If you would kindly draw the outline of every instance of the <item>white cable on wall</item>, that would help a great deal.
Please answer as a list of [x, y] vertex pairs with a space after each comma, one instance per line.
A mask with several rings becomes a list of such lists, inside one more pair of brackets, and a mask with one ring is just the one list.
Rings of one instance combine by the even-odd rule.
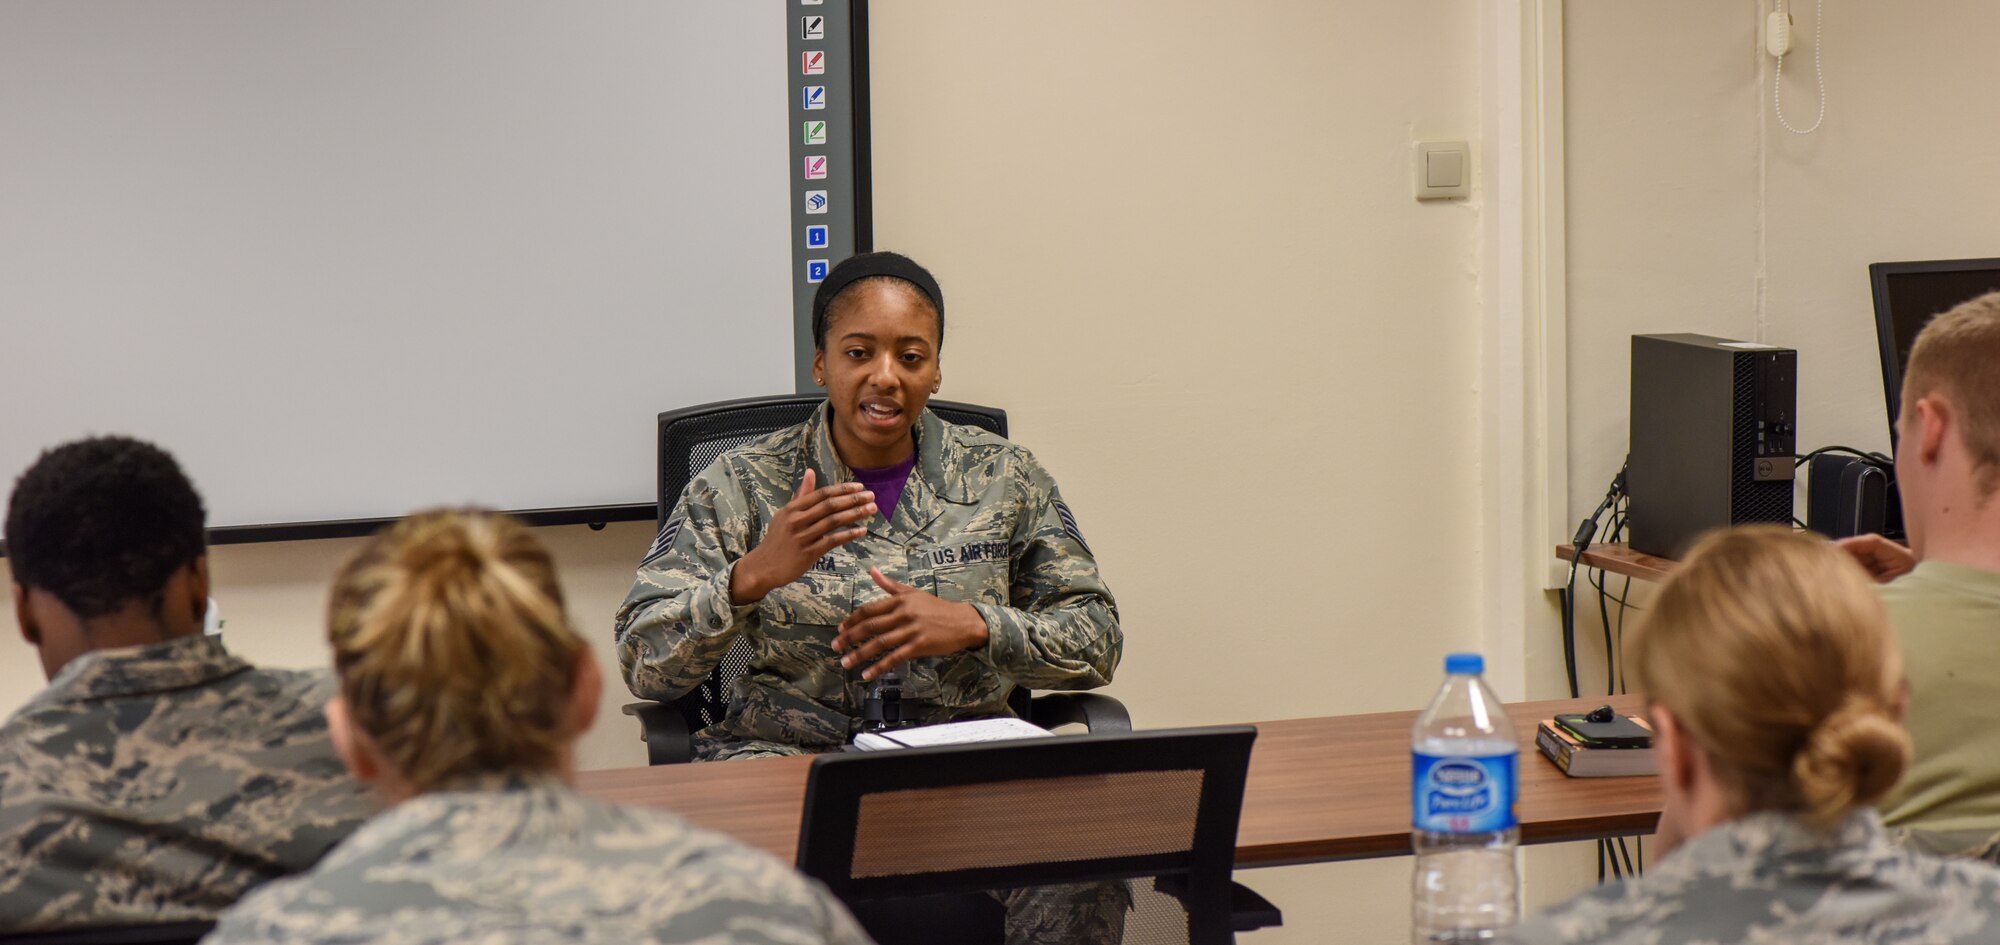
[[[1785, 57], [1783, 53], [1778, 53], [1773, 88], [1774, 108], [1780, 125], [1789, 132], [1800, 135], [1812, 134], [1820, 127], [1825, 117], [1826, 95], [1821, 56], [1824, 0], [1816, 0], [1815, 23], [1815, 34], [1813, 42], [1813, 56], [1818, 92], [1818, 112], [1812, 125], [1802, 130], [1792, 126], [1785, 117], [1782, 106], [1782, 74]], [[1789, 23], [1789, 12], [1786, 8], [1786, 0], [1780, 0], [1781, 7], [1777, 14]]]

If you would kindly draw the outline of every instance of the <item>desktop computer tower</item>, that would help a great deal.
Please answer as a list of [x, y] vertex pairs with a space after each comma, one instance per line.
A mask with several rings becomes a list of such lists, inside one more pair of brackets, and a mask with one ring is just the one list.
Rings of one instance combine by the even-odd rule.
[[1692, 334], [1634, 335], [1631, 350], [1631, 436], [1627, 475], [1630, 545], [1636, 551], [1671, 558], [1682, 557], [1697, 536], [1712, 529], [1747, 523], [1792, 524], [1796, 433], [1796, 352], [1790, 349]]

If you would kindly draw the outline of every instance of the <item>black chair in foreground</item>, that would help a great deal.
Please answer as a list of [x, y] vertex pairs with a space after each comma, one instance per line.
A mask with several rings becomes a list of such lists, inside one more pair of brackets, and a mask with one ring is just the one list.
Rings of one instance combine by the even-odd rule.
[[882, 945], [904, 942], [997, 940], [1001, 907], [986, 891], [1061, 884], [1126, 881], [1134, 896], [1123, 939], [1126, 943], [1181, 942], [1204, 945], [1233, 942], [1235, 932], [1280, 925], [1279, 909], [1231, 879], [1240, 809], [1255, 728], [1236, 726], [1102, 735], [1076, 735], [947, 747], [828, 754], [815, 758], [808, 779], [798, 856], [800, 870], [828, 885]]
[[[821, 395], [780, 395], [719, 402], [661, 413], [658, 418], [658, 524], [662, 528], [689, 482], [726, 451], [806, 420], [825, 401]], [[689, 693], [668, 703], [642, 702], [625, 705], [622, 712], [639, 720], [650, 764], [684, 763], [692, 758], [691, 734], [724, 718], [732, 682], [746, 670], [751, 656], [750, 644], [739, 639], [706, 680]], [[1093, 732], [1130, 731], [1129, 714], [1115, 698], [1093, 693], [1053, 693], [1031, 698], [1027, 690], [1016, 689], [1008, 701], [1016, 714], [1043, 728], [1079, 723]], [[1003, 409], [932, 399], [927, 407], [949, 423], [977, 426], [1004, 437], [1007, 432], [1006, 413]]]
[[197, 920], [154, 924], [79, 927], [57, 930], [9, 933], [0, 933], [0, 945], [194, 945], [214, 928], [214, 921]]

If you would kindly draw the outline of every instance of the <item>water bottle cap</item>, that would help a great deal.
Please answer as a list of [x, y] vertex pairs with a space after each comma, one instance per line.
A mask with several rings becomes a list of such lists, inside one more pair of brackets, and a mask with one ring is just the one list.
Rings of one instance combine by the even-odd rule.
[[1478, 675], [1483, 673], [1483, 656], [1476, 653], [1455, 653], [1447, 656], [1445, 662], [1445, 672], [1452, 675]]

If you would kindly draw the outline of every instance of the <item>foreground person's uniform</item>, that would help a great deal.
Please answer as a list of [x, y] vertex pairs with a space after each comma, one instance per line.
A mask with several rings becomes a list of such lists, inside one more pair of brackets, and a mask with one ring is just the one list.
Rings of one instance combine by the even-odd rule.
[[396, 945], [533, 942], [737, 945], [866, 945], [868, 940], [844, 908], [819, 886], [773, 858], [715, 834], [694, 829], [667, 812], [614, 805], [586, 797], [549, 776], [489, 776], [406, 800], [362, 827], [310, 873], [261, 888], [223, 918], [208, 943], [288, 942], [303, 945], [362, 942]]
[[211, 919], [255, 885], [307, 869], [372, 811], [365, 792], [348, 775], [328, 739], [323, 709], [334, 688], [326, 673], [257, 669], [229, 654], [218, 640], [196, 635], [149, 646], [93, 651], [71, 661], [47, 687], [0, 728], [0, 930]]
[[645, 699], [668, 700], [692, 691], [740, 638], [754, 649], [748, 669], [735, 686], [725, 719], [695, 734], [697, 758], [825, 751], [848, 742], [867, 696], [859, 671], [843, 671], [831, 646], [840, 624], [856, 607], [885, 595], [868, 575], [869, 568], [947, 600], [972, 603], [986, 620], [991, 639], [978, 649], [912, 661], [905, 669], [904, 704], [924, 723], [1011, 714], [1005, 702], [1013, 688], [1086, 690], [1108, 683], [1123, 651], [1115, 604], [1052, 479], [1027, 450], [976, 428], [947, 424], [926, 409], [916, 427], [917, 463], [892, 519], [872, 518], [868, 534], [832, 551], [802, 577], [749, 606], [732, 606], [729, 591], [734, 563], [759, 543], [774, 514], [793, 497], [808, 467], [823, 486], [854, 480], [835, 453], [822, 407], [811, 420], [724, 454], [691, 483], [648, 556], [616, 621], [620, 661], [632, 692]]
[[1504, 942], [1621, 945], [1727, 945], [1770, 942], [1803, 945], [1868, 945], [2000, 943], [2000, 870], [1972, 861], [1942, 859], [1900, 850], [1891, 843], [1874, 811], [1855, 811], [1830, 834], [1813, 833], [1789, 815], [1773, 812], [1754, 813], [1720, 825], [1688, 841], [1635, 880], [1599, 887], [1526, 921], [1502, 938]]

